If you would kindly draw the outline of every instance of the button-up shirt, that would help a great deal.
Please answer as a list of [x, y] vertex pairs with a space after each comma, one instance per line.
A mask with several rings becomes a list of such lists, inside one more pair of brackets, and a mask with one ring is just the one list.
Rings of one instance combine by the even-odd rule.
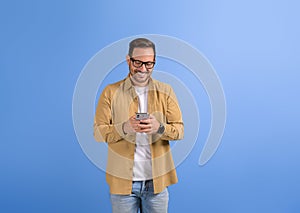
[[[106, 172], [106, 180], [110, 187], [110, 193], [115, 194], [131, 194], [135, 145], [136, 133], [124, 134], [122, 126], [127, 120], [138, 111], [138, 98], [129, 76], [123, 80], [106, 86], [101, 95], [96, 109], [94, 127], [94, 136], [97, 142], [108, 142], [108, 156]], [[184, 132], [182, 117], [180, 108], [176, 97], [171, 86], [151, 78], [148, 85], [148, 113], [154, 115], [156, 119], [165, 126], [165, 130], [163, 134], [155, 134], [149, 135], [149, 141], [152, 159], [152, 176], [154, 188], [154, 193], [158, 193], [164, 190], [169, 185], [174, 184], [178, 181], [169, 143], [170, 140], [178, 140], [183, 138]]]

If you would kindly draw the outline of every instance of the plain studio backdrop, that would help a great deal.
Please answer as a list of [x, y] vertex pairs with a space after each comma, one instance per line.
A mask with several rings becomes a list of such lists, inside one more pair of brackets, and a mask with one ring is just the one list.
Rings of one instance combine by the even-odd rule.
[[[191, 93], [199, 110], [200, 127], [194, 148], [187, 157], [177, 168], [179, 183], [170, 187], [170, 213], [193, 212], [204, 212], [215, 213], [224, 212], [295, 213], [300, 211], [300, 109], [300, 73], [299, 14], [300, 4], [297, 0], [207, 1], [104, 1], [97, 0], [81, 1], [57, 1], [0, 1], [0, 70], [1, 116], [0, 169], [0, 212], [101, 212], [106, 213], [111, 211], [107, 185], [104, 172], [92, 163], [82, 150], [74, 131], [72, 113], [72, 99], [76, 83], [84, 66], [101, 49], [123, 38], [140, 34], [160, 34], [175, 37], [188, 43], [202, 53], [210, 62], [218, 75], [223, 87], [227, 106], [227, 121], [221, 144], [213, 157], [203, 166], [198, 165], [199, 156], [209, 133], [211, 115], [208, 96], [202, 86], [185, 67], [162, 58], [158, 58], [157, 69], [171, 74], [184, 83]], [[99, 87], [98, 95], [106, 84], [125, 78], [128, 69], [124, 63], [112, 70]], [[108, 72], [100, 67], [98, 72]]]

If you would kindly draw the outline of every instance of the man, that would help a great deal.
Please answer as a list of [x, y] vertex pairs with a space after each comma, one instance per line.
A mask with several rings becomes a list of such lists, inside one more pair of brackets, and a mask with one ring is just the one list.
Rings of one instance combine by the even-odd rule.
[[139, 38], [130, 42], [129, 47], [129, 52], [126, 58], [129, 68], [129, 74], [125, 79], [107, 86], [103, 91], [100, 97], [95, 116], [94, 131], [94, 136], [97, 141], [104, 141], [108, 143], [108, 161], [106, 171], [106, 179], [110, 187], [110, 195], [113, 213], [136, 213], [139, 211], [145, 213], [167, 213], [169, 196], [167, 186], [177, 183], [177, 177], [173, 161], [169, 144], [169, 140], [178, 140], [183, 138], [183, 123], [180, 108], [172, 88], [168, 85], [151, 78], [151, 76], [155, 63], [156, 52], [154, 43], [147, 39], [143, 38]]

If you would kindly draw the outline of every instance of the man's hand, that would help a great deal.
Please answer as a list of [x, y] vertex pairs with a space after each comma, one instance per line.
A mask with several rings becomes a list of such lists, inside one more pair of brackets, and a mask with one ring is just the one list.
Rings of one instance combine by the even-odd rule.
[[137, 120], [135, 119], [135, 115], [133, 115], [133, 116], [129, 118], [129, 120], [124, 123], [123, 126], [123, 130], [125, 134], [135, 133], [137, 132], [142, 133], [153, 134], [157, 133], [160, 124], [153, 115], [150, 115], [148, 119], [141, 120]]
[[138, 125], [138, 129], [135, 131], [137, 132], [150, 134], [154, 134], [157, 133], [158, 129], [160, 125], [159, 121], [157, 121], [155, 117], [152, 115], [150, 115], [148, 119], [140, 120], [140, 123]]
[[137, 132], [137, 131], [139, 128], [140, 121], [139, 121], [135, 119], [135, 115], [133, 115], [133, 116], [129, 118], [129, 120], [124, 123], [123, 126], [123, 130], [125, 134], [128, 134]]

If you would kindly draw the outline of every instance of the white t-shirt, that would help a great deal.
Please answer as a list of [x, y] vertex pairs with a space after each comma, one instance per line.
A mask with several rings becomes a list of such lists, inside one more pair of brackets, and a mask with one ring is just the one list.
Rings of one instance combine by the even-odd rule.
[[[133, 180], [136, 181], [142, 181], [152, 179], [152, 170], [151, 153], [148, 136], [146, 133], [136, 133], [136, 144], [134, 156], [133, 176]], [[135, 86], [135, 89], [139, 99], [139, 103], [138, 112], [145, 113], [147, 112], [148, 98], [148, 87], [139, 87]]]

